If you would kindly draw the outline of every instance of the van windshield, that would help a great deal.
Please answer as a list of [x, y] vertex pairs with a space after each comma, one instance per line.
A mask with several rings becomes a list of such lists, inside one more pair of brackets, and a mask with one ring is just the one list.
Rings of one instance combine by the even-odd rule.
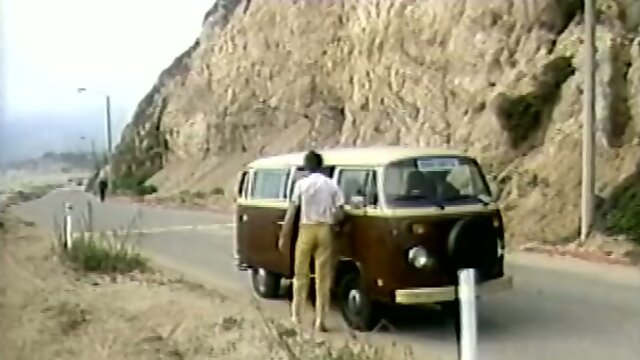
[[479, 203], [486, 204], [490, 201], [490, 192], [483, 175], [477, 163], [470, 158], [460, 157], [419, 157], [391, 163], [384, 168], [384, 176], [383, 191], [388, 207], [408, 207], [437, 206], [441, 207]]

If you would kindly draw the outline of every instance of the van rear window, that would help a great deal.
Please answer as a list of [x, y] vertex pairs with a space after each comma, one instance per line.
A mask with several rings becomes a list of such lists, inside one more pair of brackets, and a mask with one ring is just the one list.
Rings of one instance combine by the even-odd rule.
[[251, 196], [252, 199], [260, 199], [281, 200], [285, 199], [285, 191], [289, 176], [289, 169], [260, 169], [255, 171], [253, 176]]

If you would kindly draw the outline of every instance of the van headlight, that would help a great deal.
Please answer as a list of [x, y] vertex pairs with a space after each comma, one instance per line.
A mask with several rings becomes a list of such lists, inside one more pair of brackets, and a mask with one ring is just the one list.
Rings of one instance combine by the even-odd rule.
[[417, 246], [410, 249], [408, 253], [408, 260], [415, 268], [421, 269], [431, 265], [433, 263], [433, 259], [429, 255], [425, 248], [421, 246]]

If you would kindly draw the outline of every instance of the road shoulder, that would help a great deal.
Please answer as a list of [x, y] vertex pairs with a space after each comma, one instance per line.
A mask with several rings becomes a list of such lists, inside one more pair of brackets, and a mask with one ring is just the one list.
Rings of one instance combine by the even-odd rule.
[[636, 266], [600, 263], [580, 259], [569, 256], [557, 256], [528, 252], [508, 252], [506, 255], [509, 263], [537, 268], [541, 268], [563, 272], [571, 273], [582, 276], [609, 282], [636, 287], [640, 287], [640, 267]]
[[[223, 358], [228, 359], [265, 359], [265, 350], [275, 358], [288, 358], [291, 351], [299, 359], [315, 357], [329, 359], [347, 356], [351, 359], [371, 359], [373, 352], [382, 350], [357, 341], [324, 338], [290, 326], [281, 319], [274, 317], [249, 298], [243, 300], [225, 289], [201, 285], [163, 270], [122, 275], [93, 275], [76, 272], [61, 263], [53, 248], [52, 235], [33, 224], [20, 219], [13, 214], [4, 213], [1, 245], [0, 271], [0, 359], [36, 358], [44, 359], [64, 357], [68, 359], [110, 358], [129, 359]], [[384, 349], [389, 359], [404, 358], [395, 356], [396, 349]]]

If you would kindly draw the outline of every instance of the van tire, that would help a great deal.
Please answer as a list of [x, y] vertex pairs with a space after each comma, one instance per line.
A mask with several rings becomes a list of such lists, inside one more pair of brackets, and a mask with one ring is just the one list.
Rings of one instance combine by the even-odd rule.
[[338, 288], [338, 298], [340, 310], [343, 318], [347, 325], [352, 329], [359, 331], [363, 331], [367, 332], [372, 330], [379, 324], [380, 320], [378, 305], [369, 296], [363, 289], [360, 274], [353, 272], [343, 277]]
[[273, 299], [278, 297], [280, 289], [281, 281], [281, 276], [262, 268], [255, 268], [255, 267], [251, 269], [251, 278], [252, 286], [254, 291], [259, 297], [267, 299]]
[[443, 312], [448, 316], [452, 317], [456, 317], [459, 318], [460, 314], [460, 306], [459, 302], [455, 301], [447, 301], [438, 304]]
[[[448, 257], [452, 262], [452, 271], [456, 272], [461, 269], [468, 268], [476, 269], [482, 272], [492, 268], [499, 262], [498, 251], [498, 241], [499, 235], [494, 228], [490, 226], [485, 222], [476, 218], [465, 218], [457, 222], [452, 229], [448, 237], [447, 244]], [[479, 238], [477, 234], [482, 234]]]

